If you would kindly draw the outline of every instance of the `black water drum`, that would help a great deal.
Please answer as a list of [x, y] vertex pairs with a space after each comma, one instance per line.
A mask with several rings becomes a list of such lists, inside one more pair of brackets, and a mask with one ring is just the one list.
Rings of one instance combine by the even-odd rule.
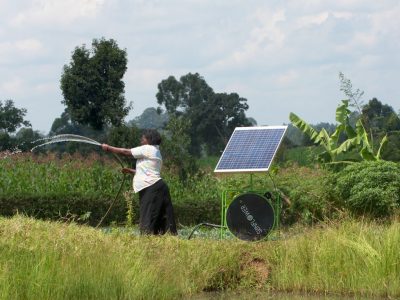
[[272, 229], [274, 225], [275, 216], [273, 207], [267, 199], [260, 195], [252, 193], [248, 193], [237, 196], [227, 208], [226, 219], [228, 228], [238, 239], [249, 241], [257, 241], [265, 238]]

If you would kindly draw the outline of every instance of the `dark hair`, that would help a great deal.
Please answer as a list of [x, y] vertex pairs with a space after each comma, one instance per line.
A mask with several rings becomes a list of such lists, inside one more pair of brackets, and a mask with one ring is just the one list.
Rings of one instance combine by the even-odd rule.
[[161, 136], [157, 130], [153, 129], [145, 129], [142, 134], [146, 139], [148, 141], [149, 145], [160, 145], [162, 140], [161, 137]]

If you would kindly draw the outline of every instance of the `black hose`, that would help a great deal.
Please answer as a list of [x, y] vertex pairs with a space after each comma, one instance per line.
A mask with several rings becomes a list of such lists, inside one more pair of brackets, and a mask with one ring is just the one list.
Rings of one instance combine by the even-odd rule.
[[[97, 229], [102, 223], [108, 214], [118, 198], [122, 190], [122, 189], [127, 177], [127, 174], [124, 174], [121, 184], [117, 193], [114, 199], [110, 205], [108, 209], [95, 228]], [[124, 167], [123, 163], [119, 156], [113, 153], [112, 153], [114, 157], [118, 162], [121, 166], [123, 169]]]
[[196, 225], [188, 237], [188, 240], [190, 240], [192, 236], [197, 229], [202, 226], [207, 226], [217, 228], [223, 228], [223, 226], [215, 224], [207, 223], [201, 223], [197, 225]]
[[97, 229], [98, 228], [109, 213], [111, 209], [115, 203], [119, 196], [125, 182], [127, 176], [124, 173], [123, 179], [120, 186], [118, 191], [114, 199], [110, 205], [108, 209], [104, 215], [96, 226], [95, 228]]

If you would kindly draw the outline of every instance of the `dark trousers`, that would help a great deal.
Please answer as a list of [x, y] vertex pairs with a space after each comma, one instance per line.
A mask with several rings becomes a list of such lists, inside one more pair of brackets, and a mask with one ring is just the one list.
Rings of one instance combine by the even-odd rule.
[[140, 191], [139, 192], [140, 216], [140, 230], [141, 234], [164, 234], [168, 232], [176, 236], [177, 232], [172, 203], [168, 187], [163, 180], [159, 180], [154, 184]]

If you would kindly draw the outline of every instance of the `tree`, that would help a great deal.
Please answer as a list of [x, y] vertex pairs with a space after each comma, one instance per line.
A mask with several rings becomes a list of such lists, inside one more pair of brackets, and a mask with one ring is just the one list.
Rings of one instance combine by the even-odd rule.
[[73, 124], [70, 117], [69, 113], [65, 110], [61, 115], [61, 116], [55, 119], [52, 124], [49, 134], [51, 136], [61, 134], [78, 134], [78, 128], [77, 124]]
[[[91, 138], [99, 142], [105, 139], [105, 128], [102, 130], [95, 130], [91, 127], [87, 125], [81, 125], [76, 122], [72, 121], [70, 116], [67, 110], [65, 110], [60, 117], [54, 119], [48, 136], [52, 136], [64, 134], [71, 134], [80, 135]], [[70, 153], [79, 152], [83, 154], [86, 154], [96, 150], [97, 149], [86, 144], [80, 143], [56, 143], [56, 144], [46, 147], [46, 149], [57, 152], [61, 153], [66, 152]]]
[[400, 130], [400, 120], [391, 106], [381, 103], [377, 98], [373, 98], [367, 104], [363, 106], [362, 110], [362, 114], [366, 120], [368, 120], [367, 126], [367, 130], [371, 130], [375, 134], [384, 131], [389, 131]]
[[209, 103], [204, 105], [204, 111], [202, 120], [198, 127], [200, 135], [206, 138], [206, 148], [208, 153], [216, 154], [220, 150], [224, 148], [228, 141], [230, 136], [236, 127], [243, 126], [251, 126], [252, 124], [250, 120], [246, 117], [245, 112], [248, 109], [247, 100], [241, 97], [236, 93], [227, 94], [225, 93], [216, 93], [209, 101]]
[[33, 147], [32, 143], [44, 137], [42, 136], [39, 131], [35, 131], [31, 128], [22, 128], [16, 133], [15, 138], [15, 142], [18, 149], [24, 151], [28, 151]]
[[15, 108], [13, 100], [5, 100], [4, 103], [0, 100], [0, 131], [7, 133], [12, 133], [16, 131], [21, 125], [27, 126], [31, 126], [30, 121], [24, 120], [27, 110], [24, 108]]
[[372, 98], [367, 104], [363, 106], [362, 111], [363, 119], [367, 120], [368, 125], [367, 129], [370, 133], [374, 141], [378, 140], [383, 136], [388, 135], [388, 142], [384, 149], [383, 148], [382, 156], [385, 160], [400, 161], [400, 119], [391, 106], [382, 103], [376, 98]]
[[95, 129], [101, 129], [106, 125], [111, 125], [118, 126], [122, 124], [124, 118], [128, 113], [131, 108], [131, 103], [127, 107], [124, 95], [124, 83], [122, 79], [127, 69], [127, 55], [126, 50], [121, 50], [114, 39], [106, 40], [103, 38], [99, 40], [94, 39], [92, 43], [92, 49], [86, 49], [85, 45], [76, 48], [72, 54], [72, 60], [69, 65], [65, 65], [61, 79], [61, 87], [64, 99], [62, 103], [66, 105], [72, 120], [84, 125], [89, 125]]
[[149, 107], [144, 110], [142, 114], [129, 122], [128, 121], [128, 125], [134, 125], [140, 128], [145, 129], [145, 128], [150, 129], [161, 129], [165, 127], [168, 121], [168, 114], [166, 113], [158, 113], [156, 108], [152, 107]]
[[164, 158], [165, 158], [165, 164], [168, 168], [176, 171], [181, 181], [185, 183], [189, 176], [195, 174], [198, 170], [198, 166], [195, 159], [193, 157], [189, 152], [189, 148], [191, 143], [189, 133], [191, 125], [189, 121], [181, 116], [172, 116], [170, 119], [166, 128], [166, 131], [162, 138], [163, 140], [161, 146]]
[[162, 105], [171, 117], [181, 117], [188, 120], [190, 127], [188, 131], [190, 135], [190, 153], [199, 156], [204, 145], [208, 153], [216, 153], [223, 148], [233, 130], [237, 126], [249, 126], [253, 123], [246, 118], [245, 111], [248, 109], [247, 100], [234, 93], [229, 94], [223, 93], [216, 93], [198, 73], [189, 73], [181, 77], [178, 82], [172, 75], [158, 84], [158, 92], [156, 96], [159, 105]]

